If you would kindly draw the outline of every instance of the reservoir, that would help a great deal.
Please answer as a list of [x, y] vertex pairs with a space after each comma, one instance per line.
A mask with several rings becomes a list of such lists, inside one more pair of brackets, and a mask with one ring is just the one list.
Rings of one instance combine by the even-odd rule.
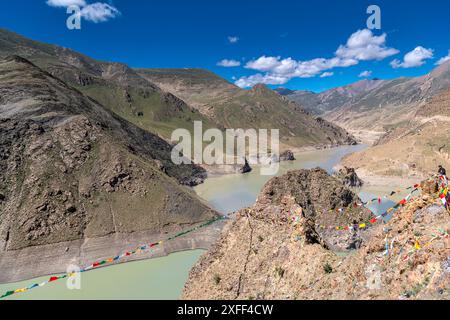
[[[87, 272], [82, 274], [81, 290], [67, 290], [65, 280], [61, 280], [41, 288], [37, 288], [31, 291], [14, 295], [11, 299], [137, 299], [147, 299], [158, 300], [179, 298], [190, 270], [202, 254], [203, 250], [192, 250], [172, 254], [165, 257], [120, 264]], [[259, 170], [255, 170], [245, 175], [239, 174], [225, 175], [208, 178], [205, 183], [194, 188], [197, 194], [209, 202], [214, 208], [223, 213], [229, 213], [253, 204], [265, 183], [273, 177], [269, 176], [261, 176]], [[278, 176], [290, 170], [322, 167], [330, 173], [345, 155], [365, 149], [365, 145], [345, 146], [332, 149], [303, 152], [296, 155], [297, 160], [290, 162], [281, 162]], [[0, 284], [0, 295], [9, 290], [13, 290], [46, 280], [48, 276], [12, 284]], [[381, 205], [376, 204], [370, 208], [377, 212], [389, 206], [392, 202], [384, 200]], [[361, 198], [365, 200], [373, 196], [367, 193], [361, 193]]]

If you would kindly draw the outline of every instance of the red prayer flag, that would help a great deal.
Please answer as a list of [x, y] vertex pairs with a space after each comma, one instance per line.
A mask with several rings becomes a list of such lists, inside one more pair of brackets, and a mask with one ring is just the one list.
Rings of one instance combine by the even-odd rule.
[[58, 277], [51, 277], [49, 280], [49, 282], [52, 282], [58, 280]]
[[99, 266], [101, 264], [97, 262], [93, 264], [93, 266], [94, 268]]
[[378, 221], [376, 220], [378, 219], [374, 218], [373, 219], [369, 221], [373, 224], [374, 224]]

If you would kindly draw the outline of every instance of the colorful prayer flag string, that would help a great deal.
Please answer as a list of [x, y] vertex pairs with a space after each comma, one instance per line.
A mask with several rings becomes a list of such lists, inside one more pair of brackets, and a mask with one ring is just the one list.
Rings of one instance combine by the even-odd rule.
[[[98, 262], [95, 262], [84, 268], [80, 270], [80, 273], [89, 271], [100, 267], [106, 264], [116, 262], [121, 259], [141, 252], [145, 250], [150, 249], [163, 244], [165, 241], [160, 241], [150, 244], [145, 244], [138, 247], [133, 251], [128, 251], [114, 257], [109, 258]], [[48, 284], [65, 278], [69, 278], [73, 277], [76, 273], [68, 273], [58, 276], [51, 276], [48, 280], [43, 282], [39, 284], [33, 284], [27, 287], [14, 290], [15, 291], [8, 291], [0, 297], [2, 299], [19, 293], [23, 293], [39, 287], [42, 287]], [[222, 216], [215, 219], [209, 221], [198, 226], [183, 232], [177, 234], [165, 240], [170, 241], [188, 234], [211, 225], [217, 222], [228, 218], [224, 216]]]

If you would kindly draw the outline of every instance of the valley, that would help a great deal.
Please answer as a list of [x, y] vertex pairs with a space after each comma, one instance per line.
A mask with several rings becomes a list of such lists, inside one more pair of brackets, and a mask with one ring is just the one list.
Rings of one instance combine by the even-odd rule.
[[[448, 215], [438, 198], [440, 182], [434, 178], [439, 164], [450, 169], [450, 61], [446, 61], [424, 76], [384, 80], [368, 79], [319, 93], [271, 87], [261, 83], [246, 91], [209, 70], [193, 68], [134, 68], [121, 63], [100, 61], [67, 48], [35, 41], [0, 28], [0, 270], [0, 289], [7, 291], [28, 283], [27, 279], [44, 282], [48, 275], [65, 274], [67, 265], [93, 266], [87, 281], [90, 288], [84, 299], [123, 298], [122, 289], [129, 293], [125, 298], [156, 299], [161, 273], [179, 272], [159, 298], [178, 299], [448, 299], [450, 280], [448, 273]], [[213, 127], [223, 133], [230, 129], [280, 129], [280, 171], [275, 175], [261, 176], [257, 165], [222, 165], [191, 161], [175, 164], [170, 154], [176, 142], [170, 139], [175, 129], [184, 129], [203, 138], [203, 131]], [[122, 278], [118, 291], [105, 284], [114, 271], [124, 276], [136, 272], [130, 284]], [[367, 284], [374, 272], [383, 273], [382, 289], [371, 290]], [[349, 186], [336, 171], [352, 173], [363, 185]], [[62, 293], [36, 290], [23, 298], [49, 298]], [[81, 297], [65, 292], [60, 299], [77, 299]], [[196, 133], [194, 122], [202, 125], [200, 134]], [[115, 256], [125, 258], [116, 263]]]
[[436, 68], [428, 74], [420, 77], [412, 78], [401, 78], [390, 80], [371, 79], [362, 80], [346, 86], [333, 89], [317, 94], [312, 92], [294, 91], [280, 92], [284, 96], [304, 106], [307, 110], [343, 127], [356, 134], [366, 142], [373, 142], [383, 134], [411, 120], [429, 103], [432, 98], [446, 90], [450, 85], [450, 62], [446, 62]]
[[[263, 128], [269, 127], [282, 128], [284, 147], [322, 148], [355, 143], [354, 139], [344, 130], [321, 119], [317, 119], [264, 86], [258, 86], [249, 92], [240, 89], [213, 74], [204, 79], [208, 84], [211, 77], [216, 77], [220, 87], [230, 87], [232, 91], [230, 104], [217, 103], [217, 113], [213, 116], [206, 114], [188, 97], [177, 92], [172, 93], [149, 80], [147, 76], [122, 64], [97, 61], [67, 48], [36, 42], [6, 30], [0, 30], [0, 146], [1, 150], [0, 167], [0, 266], [4, 271], [0, 277], [0, 282], [12, 282], [52, 273], [64, 272], [68, 263], [82, 265], [145, 242], [167, 237], [216, 218], [220, 215], [189, 188], [202, 183], [208, 175], [204, 168], [195, 164], [175, 165], [171, 159], [170, 135], [173, 130], [183, 128], [193, 132], [194, 121], [201, 121], [205, 129], [218, 126], [223, 130], [231, 126]], [[212, 228], [196, 236], [178, 240], [160, 250], [140, 257], [156, 257], [183, 250], [208, 248], [215, 239], [218, 231]], [[246, 109], [245, 116], [240, 116], [240, 110], [233, 107], [235, 103]], [[208, 92], [205, 100], [212, 102]]]

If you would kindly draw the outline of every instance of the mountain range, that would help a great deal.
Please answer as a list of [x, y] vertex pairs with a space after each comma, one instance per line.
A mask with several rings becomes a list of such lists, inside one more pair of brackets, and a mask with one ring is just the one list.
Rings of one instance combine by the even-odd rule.
[[450, 61], [447, 61], [422, 77], [410, 78], [405, 77], [391, 80], [367, 79], [345, 86], [333, 89], [320, 93], [315, 93], [307, 91], [287, 91], [283, 89], [276, 90], [289, 99], [298, 103], [311, 113], [322, 116], [326, 119], [351, 131], [360, 130], [371, 130], [381, 132], [386, 132], [404, 121], [412, 119], [418, 110], [436, 95], [442, 92], [450, 86]]
[[226, 128], [257, 128], [280, 129], [281, 144], [293, 146], [311, 146], [349, 144], [354, 143], [354, 139], [344, 130], [320, 118], [313, 117], [299, 105], [283, 98], [261, 83], [248, 90], [244, 90], [208, 71], [196, 69], [140, 69], [136, 71], [146, 79], [156, 84], [165, 90], [181, 98], [206, 117]]
[[192, 131], [194, 121], [203, 121], [203, 128], [216, 127], [221, 129], [230, 128], [236, 129], [241, 128], [268, 129], [279, 128], [282, 142], [289, 146], [301, 147], [308, 146], [324, 146], [354, 143], [354, 139], [344, 130], [326, 121], [319, 120], [307, 113], [298, 105], [280, 97], [267, 88], [260, 86], [249, 92], [241, 89], [209, 71], [193, 69], [159, 69], [155, 70], [133, 69], [123, 64], [98, 61], [69, 49], [33, 41], [6, 30], [0, 30], [0, 56], [4, 57], [13, 54], [26, 58], [44, 70], [64, 81], [84, 94], [100, 103], [118, 115], [143, 129], [156, 134], [169, 141], [173, 129], [184, 128]]
[[[30, 40], [7, 30], [0, 30], [0, 269], [5, 271], [0, 275], [0, 282], [16, 281], [50, 272], [59, 272], [68, 260], [81, 264], [101, 258], [107, 253], [122, 250], [163, 235], [182, 231], [186, 228], [216, 218], [218, 214], [185, 185], [193, 186], [203, 182], [208, 173], [198, 165], [175, 165], [171, 160], [172, 145], [169, 140], [172, 131], [181, 127], [192, 131], [194, 121], [203, 121], [203, 127], [235, 128], [280, 128], [283, 142], [290, 146], [308, 146], [319, 147], [356, 142], [346, 131], [322, 119], [312, 116], [295, 103], [291, 102], [264, 86], [257, 86], [249, 91], [244, 91], [213, 74], [203, 70], [166, 70], [165, 73], [196, 80], [195, 87], [188, 87], [186, 91], [168, 90], [162, 70], [159, 80], [154, 77], [151, 70], [135, 70], [123, 64], [98, 61], [69, 49]], [[183, 244], [175, 244], [174, 250], [196, 247], [197, 239], [192, 239]], [[199, 238], [202, 247], [206, 246], [214, 237]], [[205, 107], [198, 101], [205, 101]]]

